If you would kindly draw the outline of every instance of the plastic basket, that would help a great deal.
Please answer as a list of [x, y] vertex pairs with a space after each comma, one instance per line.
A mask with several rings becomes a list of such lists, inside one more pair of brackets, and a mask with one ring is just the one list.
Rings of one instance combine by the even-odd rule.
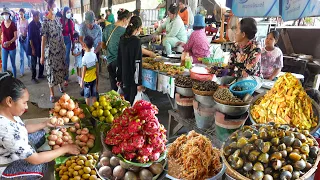
[[[242, 98], [247, 94], [248, 94], [252, 95], [254, 92], [257, 86], [257, 82], [254, 80], [242, 80], [244, 81], [240, 81], [235, 83], [229, 87], [230, 91], [236, 96], [240, 98]], [[246, 89], [242, 91], [234, 91], [233, 88], [236, 87], [240, 87]]]

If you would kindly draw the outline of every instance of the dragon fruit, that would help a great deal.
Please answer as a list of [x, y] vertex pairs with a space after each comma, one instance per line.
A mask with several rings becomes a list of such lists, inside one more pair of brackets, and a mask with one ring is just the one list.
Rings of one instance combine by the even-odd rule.
[[151, 117], [155, 115], [156, 114], [158, 113], [154, 110], [152, 109], [145, 109], [143, 110], [142, 110], [138, 112], [138, 116], [142, 119], [148, 117], [150, 117], [151, 115]]
[[119, 146], [123, 152], [135, 152], [136, 150], [136, 148], [128, 143], [127, 141], [123, 141]]
[[150, 156], [152, 154], [153, 148], [151, 145], [145, 145], [140, 149], [138, 151], [139, 155], [144, 156]]
[[114, 136], [118, 134], [122, 131], [122, 127], [119, 125], [113, 125], [109, 132], [108, 131], [107, 136]]
[[147, 163], [149, 161], [149, 157], [147, 156], [138, 156], [137, 159], [140, 163]]
[[160, 153], [158, 152], [154, 153], [153, 154], [149, 156], [149, 159], [152, 161], [157, 161], [160, 157]]
[[132, 108], [128, 108], [124, 110], [123, 115], [127, 116], [131, 116], [136, 114], [136, 110]]
[[151, 135], [159, 131], [159, 122], [153, 121], [147, 121], [143, 126], [143, 130], [146, 135]]
[[156, 147], [158, 147], [158, 145], [162, 143], [162, 139], [158, 136], [151, 136], [153, 135], [149, 136], [149, 140], [148, 138], [149, 142], [148, 140], [149, 144], [151, 144]]
[[125, 159], [130, 161], [134, 159], [137, 155], [136, 153], [125, 153], [124, 156]]
[[120, 118], [119, 124], [122, 126], [128, 126], [129, 124], [129, 117], [125, 116], [121, 117], [123, 118]]
[[149, 102], [144, 100], [140, 100], [138, 101], [134, 104], [133, 108], [139, 111], [139, 110], [148, 109], [152, 109], [152, 104]]
[[142, 125], [141, 121], [137, 119], [136, 121], [133, 121], [129, 123], [128, 129], [128, 133], [132, 134], [137, 132], [141, 130], [142, 129]]
[[159, 144], [155, 147], [154, 146], [153, 153], [161, 153], [165, 151], [166, 150], [166, 146], [164, 142], [163, 142]]
[[120, 154], [122, 152], [121, 148], [117, 146], [113, 146], [112, 149], [112, 153], [116, 154]]
[[121, 143], [121, 140], [116, 139], [114, 138], [110, 138], [106, 137], [105, 142], [107, 145], [117, 145]]
[[134, 147], [138, 148], [142, 148], [144, 144], [145, 141], [144, 136], [140, 135], [136, 135], [130, 138], [130, 139]]

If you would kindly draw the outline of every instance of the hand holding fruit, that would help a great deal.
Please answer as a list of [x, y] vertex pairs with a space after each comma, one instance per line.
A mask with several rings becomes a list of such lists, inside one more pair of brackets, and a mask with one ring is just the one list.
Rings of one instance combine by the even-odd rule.
[[68, 144], [62, 147], [65, 148], [67, 154], [77, 155], [80, 154], [80, 147], [78, 145], [72, 144]]

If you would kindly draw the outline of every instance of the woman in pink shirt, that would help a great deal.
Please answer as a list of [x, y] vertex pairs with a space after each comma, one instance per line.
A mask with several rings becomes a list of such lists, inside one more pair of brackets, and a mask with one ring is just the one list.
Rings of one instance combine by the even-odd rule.
[[209, 57], [210, 55], [210, 48], [209, 43], [206, 36], [205, 29], [206, 26], [205, 21], [203, 16], [199, 14], [197, 14], [194, 18], [194, 20], [193, 31], [187, 43], [185, 44], [182, 42], [177, 43], [181, 45], [182, 45], [184, 49], [184, 54], [189, 53], [189, 54], [193, 59], [193, 63], [202, 63], [197, 59], [200, 58]]
[[18, 37], [19, 46], [20, 52], [20, 77], [24, 76], [24, 54], [26, 54], [28, 62], [28, 66], [30, 69], [31, 65], [31, 61], [30, 56], [27, 55], [28, 49], [28, 41], [27, 37], [28, 27], [28, 20], [25, 19], [25, 11], [22, 7], [19, 11], [19, 17], [20, 17], [17, 23]]

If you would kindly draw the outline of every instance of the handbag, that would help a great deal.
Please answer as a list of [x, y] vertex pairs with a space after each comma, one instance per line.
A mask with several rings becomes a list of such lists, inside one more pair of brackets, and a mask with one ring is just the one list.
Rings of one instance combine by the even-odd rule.
[[112, 35], [114, 32], [118, 27], [117, 25], [112, 31], [106, 43], [106, 56], [108, 55], [108, 51], [107, 48], [108, 50], [108, 45], [112, 36]]
[[19, 37], [19, 41], [23, 43], [26, 41], [27, 37], [27, 36], [20, 35]]

